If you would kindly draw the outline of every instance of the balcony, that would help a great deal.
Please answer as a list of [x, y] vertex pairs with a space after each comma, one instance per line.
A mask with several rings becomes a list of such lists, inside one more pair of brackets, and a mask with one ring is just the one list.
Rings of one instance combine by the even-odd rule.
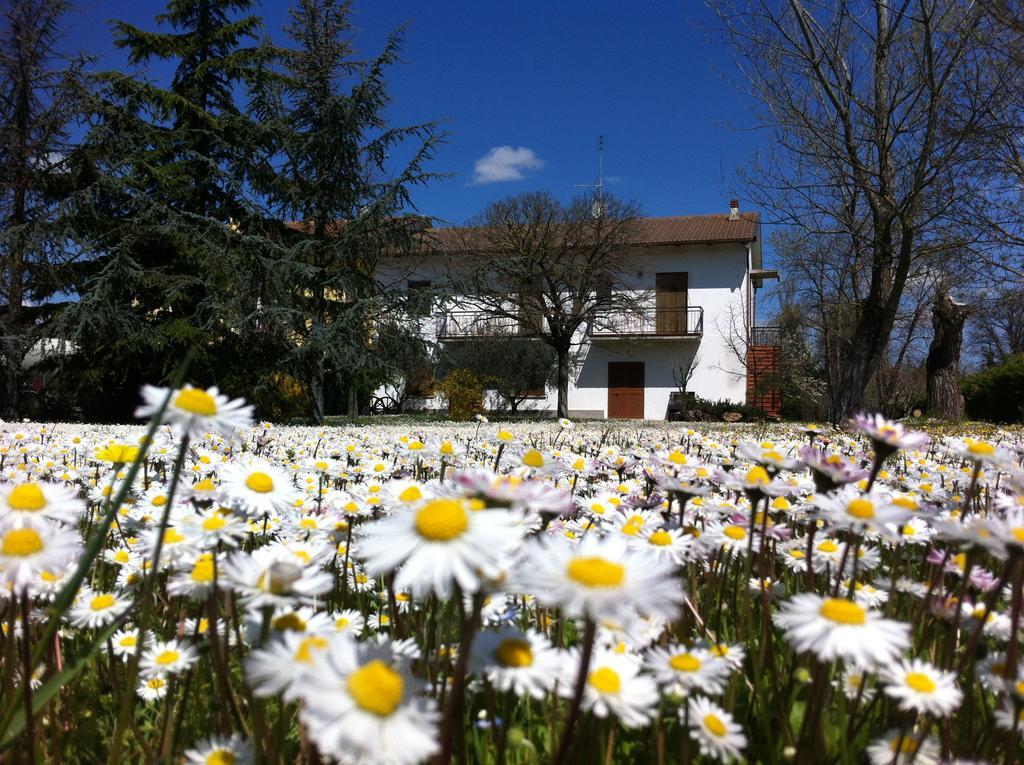
[[749, 345], [753, 347], [776, 347], [781, 345], [781, 332], [780, 327], [774, 326], [761, 326], [750, 328], [750, 340]]
[[691, 306], [686, 308], [650, 308], [637, 311], [616, 311], [600, 313], [596, 316], [589, 329], [590, 336], [594, 338], [700, 338], [703, 333], [703, 307]]
[[499, 337], [533, 337], [538, 333], [529, 321], [511, 316], [498, 315], [485, 311], [452, 311], [438, 315], [436, 327], [436, 338], [441, 341], [462, 340]]

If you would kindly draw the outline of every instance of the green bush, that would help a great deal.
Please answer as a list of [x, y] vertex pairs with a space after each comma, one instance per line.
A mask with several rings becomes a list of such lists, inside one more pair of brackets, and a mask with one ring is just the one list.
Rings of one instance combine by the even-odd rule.
[[1004, 363], [964, 377], [961, 383], [961, 390], [964, 395], [967, 413], [971, 418], [995, 422], [1016, 423], [1024, 421], [1024, 354], [1017, 354], [1009, 357]]
[[484, 390], [483, 383], [472, 370], [460, 368], [452, 371], [446, 375], [437, 387], [439, 393], [447, 400], [449, 418], [455, 420], [467, 420], [479, 413], [483, 413], [483, 398]]

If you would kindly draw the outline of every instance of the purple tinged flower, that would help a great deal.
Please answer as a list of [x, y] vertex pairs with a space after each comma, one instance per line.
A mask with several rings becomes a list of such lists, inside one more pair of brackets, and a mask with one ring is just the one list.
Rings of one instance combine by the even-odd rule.
[[922, 449], [930, 443], [930, 437], [927, 433], [920, 431], [906, 431], [902, 424], [888, 419], [879, 414], [870, 415], [866, 414], [858, 414], [851, 421], [851, 425], [869, 438], [879, 459], [884, 459], [900, 449], [910, 450]]
[[845, 459], [841, 454], [827, 452], [811, 446], [806, 446], [801, 449], [799, 454], [801, 459], [811, 472], [818, 492], [825, 493], [845, 484], [856, 482], [868, 476], [868, 471]]

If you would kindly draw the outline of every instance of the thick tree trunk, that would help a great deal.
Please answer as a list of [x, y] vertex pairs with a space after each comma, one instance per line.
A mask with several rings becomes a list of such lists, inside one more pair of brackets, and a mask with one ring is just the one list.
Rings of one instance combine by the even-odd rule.
[[960, 376], [960, 361], [964, 323], [970, 311], [968, 306], [956, 303], [946, 290], [938, 294], [933, 309], [932, 319], [934, 334], [926, 362], [927, 382], [927, 411], [931, 416], [952, 420], [961, 419], [964, 415], [964, 400], [959, 388]]

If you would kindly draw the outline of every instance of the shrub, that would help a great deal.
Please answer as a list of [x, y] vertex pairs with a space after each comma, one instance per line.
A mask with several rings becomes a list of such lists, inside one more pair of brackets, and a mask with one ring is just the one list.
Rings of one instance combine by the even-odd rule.
[[437, 387], [438, 391], [447, 401], [449, 417], [454, 420], [467, 420], [479, 413], [483, 413], [483, 398], [484, 388], [482, 382], [472, 370], [460, 368], [452, 371], [446, 375]]
[[744, 420], [766, 420], [766, 413], [760, 408], [727, 400], [712, 401], [698, 396], [687, 407], [719, 418], [726, 412], [736, 412], [742, 414]]
[[961, 389], [965, 397], [966, 410], [969, 416], [973, 418], [997, 422], [1024, 422], [1024, 354], [1011, 355], [1004, 363], [964, 377], [961, 383]]

